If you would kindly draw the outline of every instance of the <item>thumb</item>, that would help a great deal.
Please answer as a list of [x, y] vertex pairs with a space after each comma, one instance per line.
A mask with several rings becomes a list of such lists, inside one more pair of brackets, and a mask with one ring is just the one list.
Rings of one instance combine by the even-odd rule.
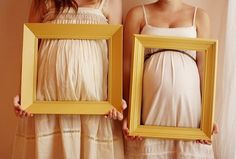
[[123, 130], [129, 129], [128, 128], [127, 123], [127, 119], [126, 117], [123, 121], [123, 125], [122, 126]]
[[16, 95], [13, 100], [13, 103], [15, 107], [20, 107], [20, 103], [19, 105], [20, 100], [19, 95]]
[[117, 116], [118, 120], [121, 120], [119, 121], [123, 120], [123, 113], [118, 112]]
[[123, 111], [127, 108], [127, 104], [125, 100], [123, 98], [122, 101], [122, 111]]
[[217, 134], [219, 131], [218, 125], [216, 124], [214, 124], [213, 127], [213, 134]]

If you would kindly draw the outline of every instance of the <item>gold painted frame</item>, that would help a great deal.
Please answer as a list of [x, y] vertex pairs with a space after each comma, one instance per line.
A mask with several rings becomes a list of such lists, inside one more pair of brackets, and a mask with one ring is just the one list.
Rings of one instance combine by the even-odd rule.
[[[218, 44], [217, 40], [212, 40], [196, 38], [190, 38], [168, 37], [157, 36], [143, 35], [134, 35], [134, 45], [132, 59], [130, 87], [129, 120], [129, 134], [131, 135], [147, 137], [154, 137], [168, 139], [196, 140], [198, 139], [211, 140], [214, 110], [215, 100], [216, 71], [217, 52]], [[142, 82], [144, 62], [144, 48], [165, 48], [169, 49], [190, 50], [195, 50], [205, 52], [204, 83], [205, 86], [202, 90], [202, 109], [201, 124], [200, 128], [191, 128], [175, 127], [153, 126], [140, 125], [141, 106], [142, 94]]]
[[[21, 91], [21, 104], [22, 108], [31, 113], [38, 114], [106, 114], [111, 108], [115, 107], [119, 111], [121, 111], [122, 91], [122, 31], [122, 26], [118, 25], [82, 24], [48, 24], [30, 23], [24, 25], [23, 51], [22, 60], [22, 68]], [[104, 39], [108, 40], [109, 60], [108, 83], [108, 97], [107, 101], [36, 101], [36, 90], [37, 68], [38, 43], [39, 39], [90, 39], [94, 40], [99, 39]]]

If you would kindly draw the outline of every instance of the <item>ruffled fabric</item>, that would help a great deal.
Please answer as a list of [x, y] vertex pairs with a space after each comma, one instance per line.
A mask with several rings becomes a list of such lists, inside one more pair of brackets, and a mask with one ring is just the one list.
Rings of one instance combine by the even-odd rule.
[[97, 24], [107, 24], [108, 22], [107, 18], [103, 15], [100, 9], [96, 8], [78, 8], [77, 14], [71, 7], [70, 9], [66, 9], [61, 13], [58, 15], [56, 19], [52, 20], [51, 19], [54, 15], [54, 9], [50, 9], [44, 18], [44, 22], [47, 22], [59, 24]]

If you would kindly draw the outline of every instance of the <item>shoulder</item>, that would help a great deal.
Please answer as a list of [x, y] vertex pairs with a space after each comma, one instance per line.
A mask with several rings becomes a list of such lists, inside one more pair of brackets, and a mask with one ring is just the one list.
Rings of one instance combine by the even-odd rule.
[[142, 5], [138, 5], [138, 6], [131, 8], [128, 13], [131, 14], [141, 14], [143, 11], [143, 6]]
[[209, 16], [206, 11], [200, 8], [197, 9], [196, 18], [196, 22], [199, 26], [204, 25], [206, 25], [210, 23], [210, 19]]
[[138, 22], [142, 22], [144, 18], [143, 6], [141, 5], [135, 7], [131, 9], [130, 9], [126, 17], [126, 19]]
[[[108, 4], [107, 5], [111, 6], [122, 5], [122, 0], [106, 0], [104, 1]], [[103, 1], [105, 0], [101, 0]]]
[[198, 35], [198, 37], [207, 38], [210, 36], [210, 19], [208, 14], [207, 13], [207, 12], [200, 8], [197, 9], [196, 18], [196, 24]]
[[[101, 1], [101, 3], [104, 3], [103, 7], [102, 11], [103, 10], [104, 15], [108, 18], [109, 22], [109, 23], [114, 24], [120, 24], [122, 21], [122, 0], [101, 0]], [[102, 1], [104, 1], [106, 2], [102, 2]]]
[[108, 10], [109, 13], [116, 12], [122, 13], [122, 0], [102, 0], [100, 1], [105, 1], [104, 8], [104, 9]]

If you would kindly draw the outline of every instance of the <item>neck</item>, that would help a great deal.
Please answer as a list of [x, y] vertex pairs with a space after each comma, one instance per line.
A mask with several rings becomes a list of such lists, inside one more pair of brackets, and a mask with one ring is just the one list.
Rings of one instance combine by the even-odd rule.
[[170, 10], [174, 11], [179, 10], [182, 6], [182, 1], [180, 0], [159, 0], [157, 3], [159, 4], [160, 8], [166, 10]]

